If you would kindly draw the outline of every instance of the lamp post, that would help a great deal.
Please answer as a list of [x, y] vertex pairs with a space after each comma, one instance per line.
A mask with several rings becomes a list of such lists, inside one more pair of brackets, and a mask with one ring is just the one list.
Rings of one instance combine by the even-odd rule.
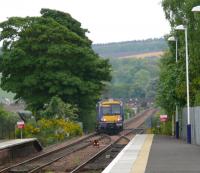
[[[176, 126], [175, 134], [176, 132], [175, 136], [176, 134], [176, 139], [180, 138], [179, 137], [179, 127], [178, 112], [178, 107], [176, 103], [176, 113], [175, 118], [176, 124], [175, 128]], [[172, 36], [168, 38], [168, 41], [174, 41], [176, 44], [176, 65], [178, 61], [178, 42], [177, 38], [176, 38], [173, 36]]]
[[185, 32], [185, 52], [186, 56], [185, 54], [186, 58], [186, 80], [187, 96], [187, 143], [189, 143], [190, 145], [191, 141], [191, 130], [190, 115], [190, 109], [189, 105], [190, 107], [189, 98], [189, 76], [188, 61], [189, 56], [188, 55], [188, 46], [187, 33], [188, 35], [187, 27], [182, 25], [177, 25], [179, 26], [175, 27], [175, 30], [184, 30]]

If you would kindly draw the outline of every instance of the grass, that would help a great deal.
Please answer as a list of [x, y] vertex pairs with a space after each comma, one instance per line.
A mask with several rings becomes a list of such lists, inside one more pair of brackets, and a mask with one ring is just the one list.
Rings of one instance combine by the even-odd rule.
[[130, 59], [135, 58], [142, 59], [148, 57], [158, 57], [158, 58], [162, 56], [163, 55], [163, 51], [160, 51], [156, 52], [150, 52], [138, 54], [127, 56], [118, 57], [121, 59]]

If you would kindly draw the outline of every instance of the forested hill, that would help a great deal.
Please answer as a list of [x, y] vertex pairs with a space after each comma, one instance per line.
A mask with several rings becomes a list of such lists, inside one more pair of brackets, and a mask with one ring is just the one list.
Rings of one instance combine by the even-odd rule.
[[157, 52], [162, 51], [167, 49], [167, 44], [163, 38], [158, 38], [160, 39], [151, 39], [136, 41], [131, 41], [121, 42], [102, 44], [93, 44], [93, 50], [101, 56], [104, 57], [120, 57], [133, 55], [150, 52]]

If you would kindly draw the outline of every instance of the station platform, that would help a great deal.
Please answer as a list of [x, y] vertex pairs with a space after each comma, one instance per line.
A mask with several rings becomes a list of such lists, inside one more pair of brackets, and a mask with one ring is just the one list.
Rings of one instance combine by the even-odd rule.
[[30, 154], [38, 152], [42, 150], [43, 149], [41, 145], [37, 139], [35, 138], [31, 138], [27, 139], [17, 139], [4, 141], [0, 142], [0, 165], [8, 161], [11, 161], [17, 158], [24, 157]]
[[27, 143], [33, 142], [37, 142], [38, 144], [39, 145], [40, 145], [36, 138], [29, 138], [27, 139], [17, 139], [4, 141], [0, 142], [0, 150], [7, 148], [9, 148], [20, 145]]
[[200, 173], [200, 146], [192, 145], [193, 144], [188, 144], [184, 141], [175, 139], [174, 137], [168, 136], [161, 136], [149, 134], [145, 134], [141, 135], [136, 135], [129, 143], [117, 156], [104, 170], [102, 173], [161, 173]]

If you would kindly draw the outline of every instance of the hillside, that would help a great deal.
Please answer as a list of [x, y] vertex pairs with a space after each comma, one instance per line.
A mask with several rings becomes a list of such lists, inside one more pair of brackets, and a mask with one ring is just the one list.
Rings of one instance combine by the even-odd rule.
[[152, 39], [136, 41], [130, 41], [113, 43], [101, 44], [94, 44], [92, 49], [102, 57], [128, 57], [141, 54], [153, 52], [161, 52], [167, 49], [167, 45], [164, 39], [162, 38], [158, 38], [160, 39]]
[[112, 82], [108, 83], [106, 88], [103, 94], [103, 97], [107, 97], [120, 98], [127, 100], [131, 99], [141, 103], [148, 102], [154, 102], [157, 89], [157, 83], [159, 78], [159, 74], [160, 70], [159, 65], [160, 59], [157, 58], [164, 54], [162, 53], [168, 48], [164, 39], [147, 39], [149, 40], [135, 41], [123, 42], [117, 43], [101, 44], [93, 45], [93, 49], [101, 56], [105, 58], [109, 58], [112, 66]]
[[112, 58], [111, 57], [110, 62], [112, 66], [112, 79], [111, 83], [108, 84], [106, 89], [103, 95], [105, 97], [122, 98], [126, 100], [129, 99], [136, 99], [141, 102], [145, 101], [149, 101], [153, 102], [155, 99], [156, 92], [157, 88], [157, 84], [159, 76], [160, 69], [159, 68], [159, 61], [161, 61], [157, 58]]
[[[112, 80], [108, 87], [106, 93], [103, 95], [107, 96], [119, 98], [125, 98], [123, 99], [129, 98], [136, 97], [143, 100], [143, 99], [154, 100], [155, 94], [155, 90], [156, 82], [158, 78], [159, 71], [158, 64], [158, 59], [152, 58], [149, 59], [149, 57], [159, 57], [163, 54], [163, 50], [168, 49], [164, 39], [147, 39], [149, 40], [135, 41], [131, 41], [115, 43], [103, 44], [94, 44], [93, 48], [100, 56], [107, 57], [111, 57], [110, 62], [113, 68], [112, 75]], [[1, 98], [0, 96], [0, 101], [6, 97], [12, 100], [15, 94], [5, 92], [0, 88]], [[145, 80], [145, 84], [141, 82]]]
[[165, 53], [162, 51], [158, 51], [154, 52], [149, 52], [137, 54], [127, 56], [117, 57], [120, 59], [136, 59], [134, 58], [139, 59], [150, 58], [155, 57], [159, 58]]

